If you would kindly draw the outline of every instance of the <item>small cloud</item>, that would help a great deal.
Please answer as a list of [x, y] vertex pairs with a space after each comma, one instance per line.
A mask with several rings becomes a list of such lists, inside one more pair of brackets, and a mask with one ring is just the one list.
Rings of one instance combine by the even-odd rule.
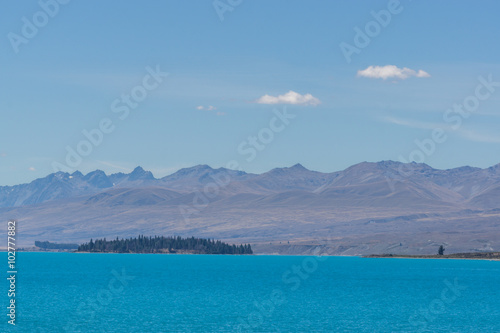
[[283, 95], [275, 96], [265, 95], [256, 100], [255, 103], [262, 104], [282, 104], [303, 105], [310, 105], [315, 106], [320, 104], [321, 102], [319, 99], [309, 94], [302, 95], [291, 90]]
[[196, 109], [199, 110], [203, 110], [212, 111], [217, 109], [217, 108], [211, 105], [207, 106], [208, 107], [203, 106], [199, 105], [201, 106], [197, 106]]
[[7, 154], [6, 153], [2, 153], [1, 152], [0, 157], [7, 157]]
[[485, 129], [479, 130], [474, 130], [462, 128], [463, 127], [455, 128], [451, 124], [441, 123], [436, 123], [426, 122], [389, 117], [386, 117], [381, 119], [385, 122], [401, 126], [412, 128], [429, 130], [440, 129], [444, 130], [448, 133], [454, 133], [464, 139], [475, 142], [490, 143], [500, 143], [500, 136], [491, 132], [486, 131]]
[[406, 79], [413, 76], [414, 77], [423, 78], [430, 77], [430, 74], [422, 70], [416, 71], [412, 69], [404, 67], [405, 68], [399, 68], [394, 65], [387, 65], [385, 66], [370, 66], [364, 70], [360, 70], [357, 72], [357, 76], [360, 77], [372, 78], [385, 80], [389, 78]]
[[498, 135], [491, 133], [485, 133], [485, 131], [476, 131], [464, 129], [459, 129], [458, 134], [462, 137], [471, 141], [477, 142], [488, 143], [493, 143], [497, 144], [500, 143], [500, 138]]
[[394, 125], [404, 126], [412, 128], [423, 129], [433, 129], [438, 127], [442, 127], [439, 123], [421, 122], [422, 121], [404, 119], [392, 117], [385, 117], [381, 119], [387, 123], [396, 124]]
[[33, 167], [29, 167], [29, 170], [31, 171], [35, 171], [37, 170]]
[[224, 116], [227, 114], [224, 112], [219, 112], [221, 111], [215, 113], [217, 114], [215, 115], [220, 116]]

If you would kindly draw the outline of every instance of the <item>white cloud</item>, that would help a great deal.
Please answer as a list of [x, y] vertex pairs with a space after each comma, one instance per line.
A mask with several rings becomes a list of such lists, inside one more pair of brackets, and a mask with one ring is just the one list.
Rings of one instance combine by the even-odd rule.
[[37, 170], [33, 167], [29, 167], [29, 170], [31, 171], [35, 171]]
[[217, 112], [216, 115], [219, 116], [223, 116], [227, 114], [224, 112]]
[[208, 107], [203, 106], [199, 105], [201, 106], [197, 106], [196, 109], [199, 110], [203, 110], [212, 111], [217, 109], [217, 108], [211, 105], [207, 106]]
[[309, 94], [302, 95], [291, 90], [283, 95], [275, 96], [265, 95], [256, 100], [255, 102], [261, 104], [283, 104], [304, 105], [310, 105], [315, 106], [321, 103], [319, 99]]
[[390, 117], [385, 117], [381, 119], [384, 121], [384, 122], [407, 127], [421, 129], [432, 129], [440, 127], [449, 130], [451, 129], [451, 126], [447, 124], [435, 123], [425, 122], [414, 120], [410, 120], [398, 118]]
[[415, 70], [406, 67], [400, 68], [394, 65], [387, 65], [385, 66], [370, 66], [364, 70], [360, 70], [356, 73], [358, 77], [363, 77], [379, 79], [383, 79], [385, 80], [389, 78], [406, 79], [413, 76], [415, 77], [422, 78], [430, 77], [430, 74], [422, 70], [415, 71]]
[[496, 144], [500, 143], [500, 138], [497, 134], [487, 133], [483, 131], [480, 132], [478, 131], [464, 129], [460, 129], [459, 131], [459, 135], [466, 139], [470, 140], [470, 141], [486, 143], [496, 143]]
[[462, 127], [458, 128], [454, 128], [452, 124], [444, 123], [436, 123], [426, 122], [389, 117], [383, 117], [382, 121], [393, 124], [406, 127], [419, 129], [432, 130], [439, 128], [445, 131], [450, 134], [455, 134], [464, 139], [475, 142], [488, 143], [500, 143], [500, 136], [491, 132], [489, 132], [485, 129], [477, 130], [467, 129]]

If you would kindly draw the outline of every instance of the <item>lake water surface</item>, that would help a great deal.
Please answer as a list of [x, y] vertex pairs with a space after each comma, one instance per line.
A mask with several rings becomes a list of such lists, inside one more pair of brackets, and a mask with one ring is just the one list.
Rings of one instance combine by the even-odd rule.
[[[500, 332], [500, 262], [463, 260], [369, 259], [352, 257], [250, 256], [44, 253], [17, 253], [16, 327], [7, 324], [7, 280], [2, 284], [4, 299], [2, 331], [7, 332], [318, 332]], [[5, 266], [7, 266], [7, 256], [4, 252]]]

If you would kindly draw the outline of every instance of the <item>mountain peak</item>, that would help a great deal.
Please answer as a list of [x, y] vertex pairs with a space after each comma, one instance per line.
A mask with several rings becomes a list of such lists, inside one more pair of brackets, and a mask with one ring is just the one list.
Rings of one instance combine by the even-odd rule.
[[88, 178], [99, 176], [99, 177], [106, 176], [106, 175], [103, 170], [97, 169], [93, 171], [88, 173], [85, 175], [85, 179], [90, 179]]
[[488, 169], [500, 169], [500, 163], [497, 164], [492, 166]]
[[201, 165], [197, 165], [192, 167], [184, 168], [183, 168], [177, 171], [174, 175], [176, 174], [181, 175], [196, 174], [205, 172], [209, 171], [213, 171], [214, 169], [209, 166], [205, 164]]
[[110, 181], [104, 171], [98, 169], [94, 171], [89, 173], [82, 178], [90, 184], [98, 188], [105, 188], [112, 187], [112, 183]]
[[391, 160], [385, 160], [375, 163], [380, 166], [387, 167], [393, 167], [398, 166], [402, 164], [402, 162], [395, 161]]
[[303, 166], [299, 163], [296, 164], [290, 167], [291, 170], [309, 170]]
[[73, 172], [70, 176], [74, 178], [82, 178], [84, 177], [82, 173], [81, 172], [77, 170], [78, 171]]
[[289, 177], [294, 177], [294, 175], [299, 174], [305, 172], [315, 172], [309, 170], [303, 166], [299, 163], [296, 164], [290, 167], [287, 167], [275, 168], [261, 175], [269, 174], [267, 175], [285, 175]]
[[199, 164], [201, 165], [197, 165], [190, 168], [188, 169], [199, 170], [213, 170], [213, 168], [208, 165], [204, 164]]
[[147, 180], [153, 180], [155, 179], [153, 175], [150, 171], [145, 171], [141, 166], [137, 166], [129, 175], [129, 180], [133, 181], [134, 180], [140, 180], [138, 179]]

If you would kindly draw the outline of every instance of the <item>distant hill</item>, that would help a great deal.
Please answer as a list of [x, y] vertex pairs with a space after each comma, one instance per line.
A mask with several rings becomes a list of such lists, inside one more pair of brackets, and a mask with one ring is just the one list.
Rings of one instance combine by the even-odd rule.
[[171, 175], [158, 179], [150, 172], [138, 167], [128, 174], [122, 173], [107, 175], [98, 169], [86, 175], [77, 171], [71, 174], [59, 172], [26, 184], [0, 187], [0, 217], [5, 220], [17, 218], [23, 227], [19, 241], [30, 247], [36, 239], [47, 239], [51, 241], [78, 243], [94, 237], [128, 237], [138, 234], [171, 234], [215, 238], [237, 243], [251, 242], [256, 252], [306, 253], [316, 245], [320, 251], [330, 250], [337, 254], [412, 253], [435, 254], [435, 244], [446, 243], [446, 248], [454, 252], [492, 251], [500, 248], [500, 164], [484, 169], [467, 166], [448, 170], [438, 170], [424, 164], [384, 161], [359, 163], [341, 171], [326, 173], [312, 171], [299, 164], [289, 167], [277, 168], [261, 174], [254, 174], [202, 165], [182, 169]]

